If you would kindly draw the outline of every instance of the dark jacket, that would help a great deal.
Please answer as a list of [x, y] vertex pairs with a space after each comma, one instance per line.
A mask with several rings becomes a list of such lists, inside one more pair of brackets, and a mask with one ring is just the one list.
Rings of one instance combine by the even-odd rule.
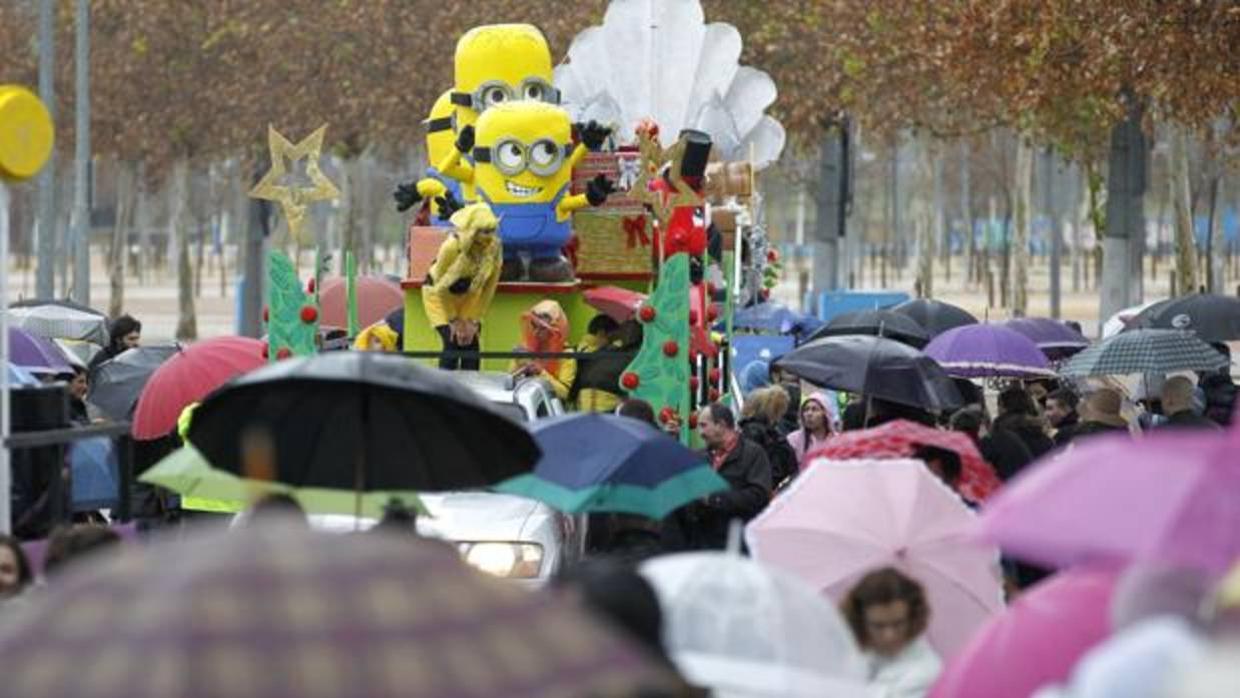
[[786, 438], [777, 427], [771, 425], [764, 417], [751, 417], [741, 420], [739, 425], [743, 438], [760, 446], [766, 454], [770, 467], [773, 486], [777, 487], [793, 478], [799, 471], [799, 460]]
[[1156, 429], [1197, 429], [1218, 430], [1222, 428], [1214, 421], [1202, 415], [1198, 415], [1191, 410], [1182, 410], [1167, 417], [1166, 421], [1159, 425]]
[[1199, 383], [1205, 402], [1205, 416], [1221, 426], [1228, 426], [1231, 422], [1232, 415], [1237, 396], [1238, 389], [1236, 385], [1228, 374], [1215, 373], [1204, 376]]
[[992, 430], [990, 434], [980, 439], [978, 446], [983, 458], [995, 468], [996, 473], [1001, 480], [1006, 481], [1017, 474], [1035, 458], [1025, 444], [1018, 436], [1004, 429], [997, 428]]
[[1045, 430], [1043, 421], [1035, 417], [1024, 414], [1006, 414], [994, 419], [995, 428], [1009, 431], [1020, 439], [1032, 455], [1035, 460], [1055, 449], [1055, 443]]
[[1074, 411], [1069, 413], [1057, 427], [1053, 439], [1056, 446], [1061, 448], [1067, 445], [1071, 440], [1080, 421], [1079, 414]]
[[1101, 434], [1120, 433], [1127, 433], [1129, 429], [1093, 421], [1082, 421], [1075, 427], [1073, 435], [1073, 442], [1079, 441], [1082, 438]]
[[682, 550], [725, 549], [727, 542], [729, 524], [734, 518], [746, 523], [763, 510], [769, 502], [772, 490], [772, 479], [770, 463], [763, 449], [742, 436], [736, 447], [723, 462], [717, 472], [730, 484], [728, 490], [711, 495], [703, 501], [694, 502], [675, 511], [665, 522], [663, 534], [663, 546], [665, 550]]

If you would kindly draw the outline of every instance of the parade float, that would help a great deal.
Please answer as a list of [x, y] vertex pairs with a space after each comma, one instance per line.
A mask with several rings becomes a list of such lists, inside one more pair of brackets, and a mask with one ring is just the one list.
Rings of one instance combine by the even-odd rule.
[[[777, 256], [768, 249], [755, 173], [777, 159], [786, 139], [781, 124], [764, 112], [776, 98], [775, 84], [764, 72], [740, 65], [741, 36], [731, 24], [707, 23], [697, 0], [613, 0], [601, 25], [582, 30], [554, 71], [551, 48], [536, 26], [520, 24], [478, 26], [460, 37], [454, 57], [454, 84], [428, 109], [426, 144], [430, 167], [424, 178], [397, 187], [398, 209], [411, 210], [405, 290], [403, 350], [427, 353], [476, 345], [485, 353], [509, 353], [521, 344], [521, 316], [539, 301], [555, 299], [568, 317], [572, 340], [582, 336], [598, 309], [589, 303], [590, 292], [611, 287], [647, 295], [633, 311], [644, 330], [643, 347], [619, 380], [618, 390], [650, 401], [661, 420], [690, 424], [684, 417], [695, 404], [728, 394], [724, 346], [734, 308], [762, 300], [773, 283]], [[458, 233], [445, 221], [452, 212], [479, 201], [490, 206], [497, 217], [503, 269], [495, 289], [462, 278], [456, 292], [469, 297], [477, 319], [450, 320], [422, 296], [441, 286], [431, 273], [440, 255], [459, 248]], [[484, 358], [483, 369], [505, 370], [508, 358]]]

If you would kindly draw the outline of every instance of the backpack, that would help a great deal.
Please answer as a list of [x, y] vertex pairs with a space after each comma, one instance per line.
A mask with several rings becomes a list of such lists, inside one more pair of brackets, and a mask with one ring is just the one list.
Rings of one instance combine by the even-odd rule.
[[798, 458], [786, 438], [764, 420], [756, 419], [744, 420], [741, 426], [743, 435], [761, 447], [766, 454], [771, 467], [773, 491], [777, 491], [793, 479], [799, 472]]

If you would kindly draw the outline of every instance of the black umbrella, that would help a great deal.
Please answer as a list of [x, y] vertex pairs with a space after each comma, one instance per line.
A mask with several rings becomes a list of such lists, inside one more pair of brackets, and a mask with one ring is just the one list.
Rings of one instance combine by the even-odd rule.
[[929, 342], [930, 336], [925, 329], [914, 320], [906, 315], [883, 309], [853, 311], [840, 314], [810, 336], [808, 342], [826, 337], [856, 335], [869, 335], [886, 337], [919, 348], [923, 347]]
[[313, 357], [284, 360], [241, 376], [206, 398], [193, 415], [188, 437], [214, 467], [245, 475], [241, 444], [253, 427], [266, 430], [273, 440], [276, 480], [293, 486], [361, 491], [388, 490], [444, 491], [485, 487], [530, 471], [541, 454], [529, 433], [446, 373], [422, 367], [402, 356], [367, 352], [327, 352]]
[[89, 391], [85, 400], [94, 405], [111, 418], [117, 420], [128, 420], [146, 383], [157, 368], [180, 349], [176, 344], [147, 345], [129, 349], [97, 365], [88, 376]]
[[929, 410], [947, 410], [959, 407], [962, 403], [961, 395], [952, 380], [936, 362], [916, 349], [887, 338], [855, 335], [823, 338], [798, 347], [777, 360], [773, 365], [820, 386]]
[[1199, 338], [1208, 342], [1226, 342], [1240, 339], [1240, 298], [1211, 294], [1193, 294], [1155, 303], [1138, 314], [1130, 324], [1129, 328], [1162, 329], [1173, 329], [1192, 332]]
[[951, 304], [936, 300], [920, 298], [906, 301], [887, 309], [906, 316], [917, 322], [931, 338], [956, 327], [978, 323], [978, 319], [966, 310]]

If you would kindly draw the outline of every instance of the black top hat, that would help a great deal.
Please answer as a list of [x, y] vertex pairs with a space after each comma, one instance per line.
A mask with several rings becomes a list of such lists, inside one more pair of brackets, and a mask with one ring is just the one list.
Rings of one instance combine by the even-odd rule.
[[681, 177], [687, 180], [697, 188], [701, 178], [704, 174], [708, 163], [712, 145], [710, 134], [701, 131], [686, 129], [680, 132], [679, 138], [686, 140], [686, 145], [681, 167]]

